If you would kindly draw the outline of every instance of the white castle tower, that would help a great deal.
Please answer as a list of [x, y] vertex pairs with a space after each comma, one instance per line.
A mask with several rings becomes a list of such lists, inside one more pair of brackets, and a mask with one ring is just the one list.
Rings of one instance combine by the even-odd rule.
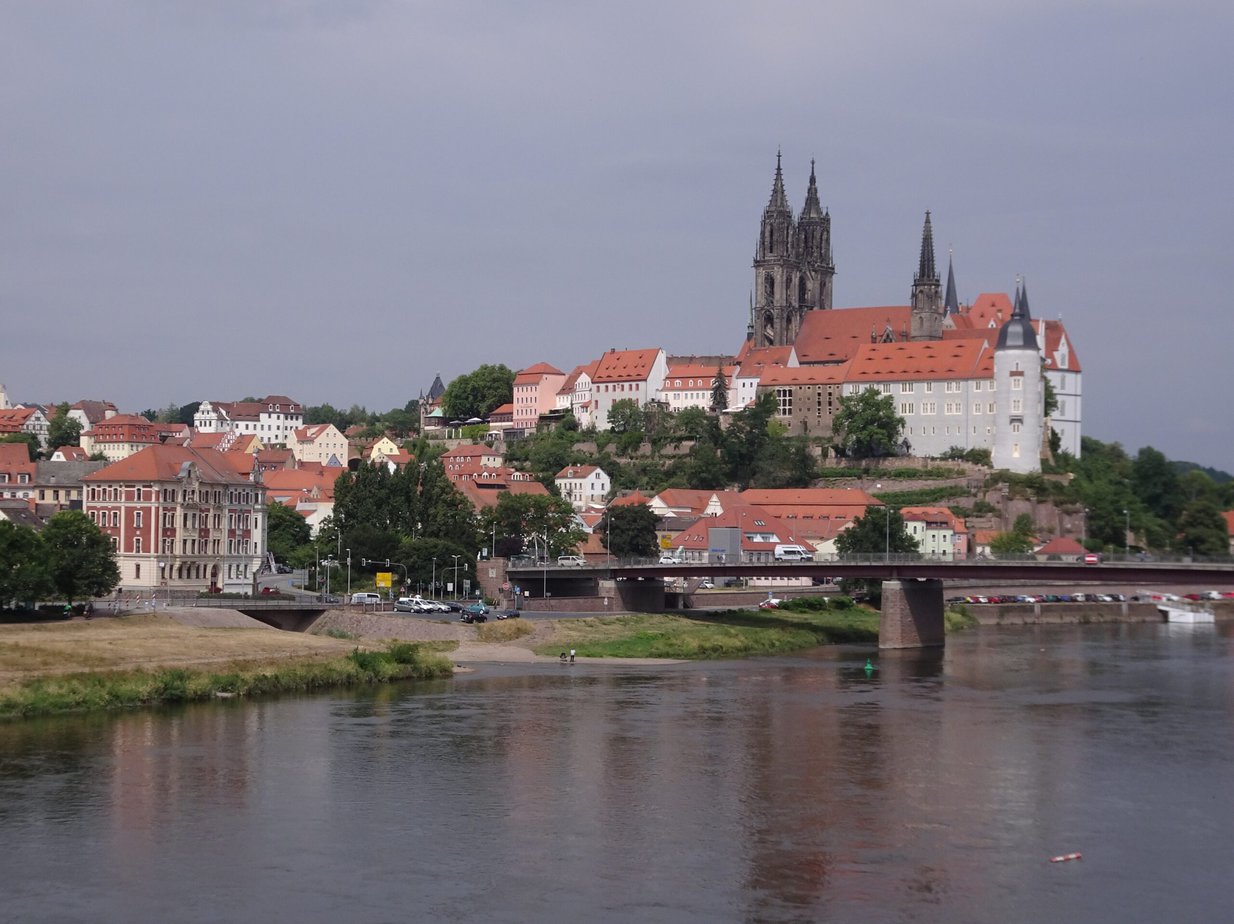
[[994, 357], [994, 376], [997, 412], [992, 459], [993, 467], [1019, 473], [1039, 472], [1044, 422], [1044, 391], [1042, 362], [1035, 333], [1032, 327], [1025, 284], [1018, 281], [1012, 316], [1000, 330]]

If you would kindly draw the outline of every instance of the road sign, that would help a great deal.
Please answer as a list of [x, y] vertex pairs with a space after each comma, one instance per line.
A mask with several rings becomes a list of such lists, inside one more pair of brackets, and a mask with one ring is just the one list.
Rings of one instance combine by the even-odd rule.
[[376, 575], [376, 587], [392, 588], [392, 572], [378, 572]]

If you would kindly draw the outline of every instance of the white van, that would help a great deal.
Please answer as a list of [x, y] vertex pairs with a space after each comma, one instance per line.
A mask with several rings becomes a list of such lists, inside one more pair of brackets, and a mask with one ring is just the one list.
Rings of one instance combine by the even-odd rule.
[[382, 603], [382, 598], [379, 594], [371, 592], [359, 592], [351, 594], [351, 605], [376, 605]]
[[800, 545], [784, 544], [779, 544], [775, 546], [774, 555], [775, 561], [813, 561], [814, 556], [812, 551]]
[[585, 566], [585, 561], [581, 556], [575, 555], [563, 555], [558, 557], [557, 562], [558, 566]]

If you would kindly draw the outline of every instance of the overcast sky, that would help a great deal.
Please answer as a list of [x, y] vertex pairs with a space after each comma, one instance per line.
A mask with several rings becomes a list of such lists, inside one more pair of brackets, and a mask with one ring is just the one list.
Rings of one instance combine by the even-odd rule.
[[566, 370], [611, 348], [661, 346], [671, 353], [735, 353], [744, 337], [756, 234], [781, 148], [790, 203], [800, 211], [812, 157], [833, 224], [836, 306], [907, 304], [925, 209], [932, 211], [940, 264], [952, 247], [961, 300], [1027, 280], [1034, 315], [1065, 320], [1084, 370], [1086, 434], [1234, 470], [1230, 377], [1234, 139], [1234, 5], [1224, 2], [937, 0], [933, 2], [514, 2], [50, 2], [0, 3], [0, 378], [15, 401], [110, 399], [126, 410], [281, 392], [301, 401], [386, 410], [486, 361], [518, 368], [544, 360]]

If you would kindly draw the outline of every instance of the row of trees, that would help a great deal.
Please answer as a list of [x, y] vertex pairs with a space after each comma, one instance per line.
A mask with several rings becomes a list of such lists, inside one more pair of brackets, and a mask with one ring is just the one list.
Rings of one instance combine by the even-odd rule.
[[63, 599], [70, 604], [109, 594], [119, 582], [119, 572], [110, 540], [81, 511], [64, 511], [53, 516], [41, 532], [0, 520], [0, 606], [15, 602], [31, 604], [50, 599]]

